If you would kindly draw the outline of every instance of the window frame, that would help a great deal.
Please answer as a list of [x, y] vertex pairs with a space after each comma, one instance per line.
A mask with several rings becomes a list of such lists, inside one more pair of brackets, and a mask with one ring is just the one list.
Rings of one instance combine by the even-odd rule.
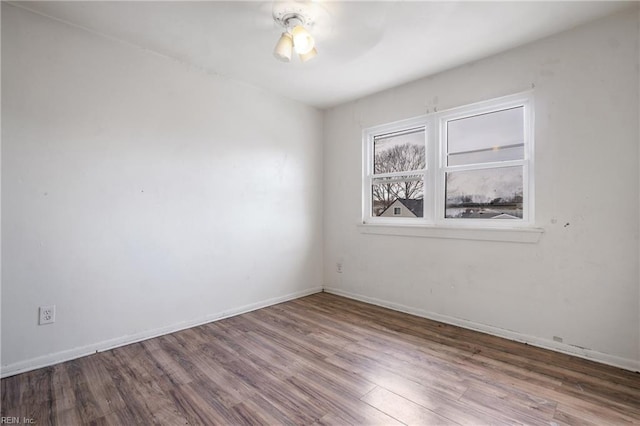
[[[363, 129], [363, 137], [362, 224], [380, 225], [431, 226], [458, 228], [497, 228], [504, 229], [533, 227], [535, 223], [534, 148], [534, 117], [533, 92], [530, 91], [474, 103], [395, 122], [375, 126]], [[419, 173], [409, 172], [405, 174], [424, 174], [423, 203], [424, 212], [422, 218], [373, 217], [372, 201], [374, 138], [378, 135], [402, 131], [411, 127], [425, 127], [425, 148], [426, 162], [425, 169]], [[516, 166], [522, 167], [523, 185], [523, 219], [497, 219], [445, 218], [446, 198], [446, 173], [454, 171], [493, 169]], [[512, 160], [451, 166], [447, 166], [447, 122], [517, 107], [523, 107], [524, 123], [524, 152], [522, 160]]]
[[[363, 192], [362, 215], [363, 223], [382, 224], [429, 224], [431, 217], [427, 218], [426, 199], [423, 203], [423, 218], [393, 217], [372, 216], [372, 190], [373, 182], [375, 177], [395, 175], [415, 175], [422, 176], [424, 182], [423, 186], [423, 190], [429, 186], [426, 181], [433, 182], [432, 172], [428, 160], [430, 158], [429, 141], [430, 137], [427, 125], [427, 115], [421, 116], [372, 127], [363, 130], [363, 180], [362, 184]], [[411, 129], [421, 128], [422, 126], [425, 130], [425, 155], [427, 160], [425, 164], [425, 169], [376, 175], [373, 170], [374, 166], [374, 138], [379, 135], [404, 131]]]

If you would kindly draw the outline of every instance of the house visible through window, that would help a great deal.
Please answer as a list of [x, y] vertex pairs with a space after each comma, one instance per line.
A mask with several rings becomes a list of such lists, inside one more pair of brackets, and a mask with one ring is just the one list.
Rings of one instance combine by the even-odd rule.
[[364, 151], [364, 222], [432, 224], [437, 223], [486, 223], [528, 224], [533, 222], [533, 174], [532, 99], [530, 94], [507, 97], [367, 129], [363, 133]]

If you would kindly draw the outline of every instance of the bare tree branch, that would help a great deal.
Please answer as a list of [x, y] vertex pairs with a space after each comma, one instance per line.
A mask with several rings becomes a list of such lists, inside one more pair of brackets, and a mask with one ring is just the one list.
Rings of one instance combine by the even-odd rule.
[[[380, 152], [376, 152], [374, 158], [374, 170], [376, 174], [396, 172], [407, 172], [407, 177], [411, 176], [411, 171], [420, 170], [424, 169], [425, 165], [425, 147], [407, 143]], [[374, 214], [379, 215], [398, 199], [408, 199], [421, 198], [423, 193], [424, 183], [420, 178], [420, 180], [390, 183], [386, 183], [374, 185], [372, 189], [372, 198], [374, 202]]]

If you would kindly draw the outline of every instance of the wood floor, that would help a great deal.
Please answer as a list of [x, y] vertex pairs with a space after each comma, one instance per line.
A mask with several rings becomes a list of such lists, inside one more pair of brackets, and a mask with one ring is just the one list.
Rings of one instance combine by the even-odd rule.
[[612, 425], [640, 423], [640, 374], [626, 371], [373, 306], [324, 293], [318, 294], [69, 362], [7, 378], [2, 380], [2, 415], [32, 419], [39, 425], [105, 424], [110, 425], [157, 424], [165, 425], [260, 424], [408, 424], [429, 425], [452, 424]]

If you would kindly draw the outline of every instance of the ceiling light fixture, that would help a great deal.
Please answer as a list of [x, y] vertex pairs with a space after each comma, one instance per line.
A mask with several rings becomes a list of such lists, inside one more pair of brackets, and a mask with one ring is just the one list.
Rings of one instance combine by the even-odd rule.
[[315, 40], [305, 27], [310, 25], [312, 21], [300, 8], [294, 11], [288, 10], [274, 11], [273, 18], [277, 24], [285, 29], [277, 43], [274, 50], [274, 56], [278, 59], [285, 62], [290, 62], [293, 50], [299, 55], [301, 61], [305, 62], [317, 55], [317, 50], [315, 46]]

